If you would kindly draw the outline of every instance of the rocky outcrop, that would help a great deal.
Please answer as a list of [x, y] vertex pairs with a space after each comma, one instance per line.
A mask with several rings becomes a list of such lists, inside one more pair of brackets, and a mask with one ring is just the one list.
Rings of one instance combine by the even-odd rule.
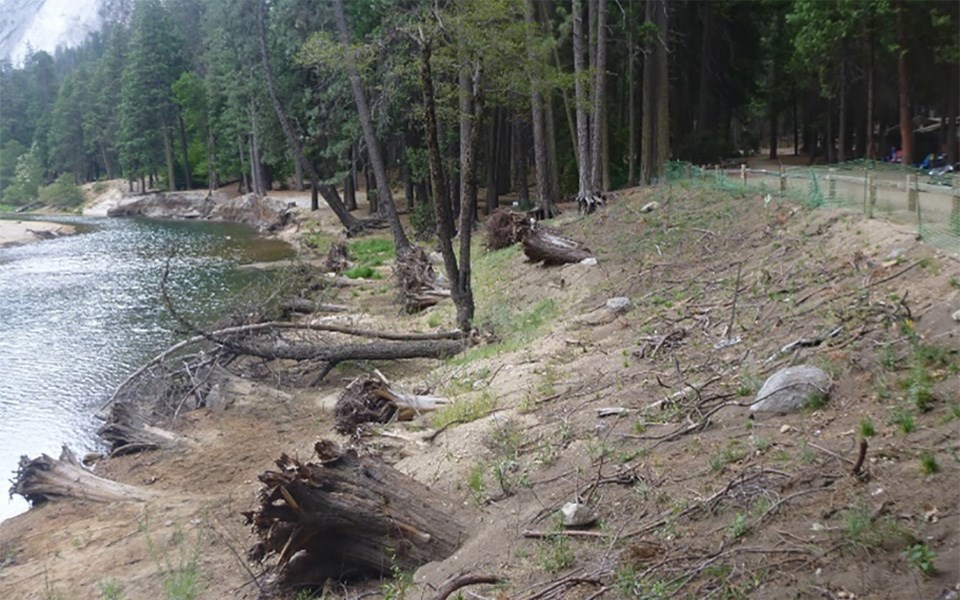
[[767, 379], [758, 393], [756, 401], [751, 405], [750, 410], [755, 413], [771, 413], [782, 414], [795, 412], [809, 406], [812, 400], [819, 396], [824, 401], [829, 395], [832, 384], [830, 376], [820, 368], [810, 365], [800, 365], [786, 368], [779, 371]]
[[274, 231], [286, 225], [292, 217], [289, 204], [279, 200], [250, 194], [233, 198], [227, 198], [222, 194], [199, 191], [155, 193], [129, 197], [116, 206], [107, 211], [107, 216], [116, 217], [132, 217], [137, 216], [158, 219], [200, 219], [243, 223], [255, 227], [261, 231]]

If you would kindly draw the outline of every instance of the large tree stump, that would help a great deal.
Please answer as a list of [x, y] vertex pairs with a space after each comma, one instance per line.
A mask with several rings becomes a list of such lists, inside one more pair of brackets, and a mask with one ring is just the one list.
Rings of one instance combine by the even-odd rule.
[[303, 463], [284, 454], [276, 461], [279, 471], [267, 471], [259, 475], [262, 486], [258, 510], [244, 513], [260, 539], [250, 551], [251, 559], [261, 561], [269, 554], [277, 555], [277, 583], [282, 587], [320, 586], [328, 579], [351, 579], [389, 575], [393, 569], [412, 570], [428, 562], [445, 559], [458, 548], [462, 540], [463, 528], [452, 516], [452, 508], [446, 505], [427, 487], [371, 456], [361, 456], [354, 450], [341, 451], [333, 442], [319, 441], [315, 447], [319, 463]]
[[33, 506], [49, 500], [68, 497], [102, 502], [121, 501], [144, 501], [152, 495], [149, 491], [101, 478], [86, 470], [68, 447], [63, 445], [60, 459], [56, 460], [45, 454], [32, 460], [26, 456], [21, 457], [16, 477], [10, 490], [10, 495], [17, 494], [23, 496]]
[[395, 418], [400, 421], [410, 420], [420, 413], [433, 411], [450, 404], [450, 400], [442, 397], [412, 394], [391, 385], [380, 372], [376, 371], [374, 376], [366, 376], [357, 378], [346, 387], [340, 396], [334, 409], [336, 430], [343, 435], [351, 435], [357, 432], [357, 427], [363, 423], [386, 423]]
[[420, 246], [413, 246], [405, 256], [397, 258], [394, 264], [394, 270], [400, 283], [401, 300], [407, 312], [414, 313], [425, 309], [451, 297], [451, 291], [439, 282], [427, 253]]

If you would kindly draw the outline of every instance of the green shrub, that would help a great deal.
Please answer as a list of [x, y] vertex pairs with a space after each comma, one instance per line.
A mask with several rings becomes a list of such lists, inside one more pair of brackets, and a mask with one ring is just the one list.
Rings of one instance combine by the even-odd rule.
[[40, 188], [39, 193], [39, 200], [46, 205], [68, 208], [76, 207], [82, 205], [85, 199], [82, 189], [77, 184], [74, 175], [69, 173], [64, 173], [59, 176], [54, 183]]

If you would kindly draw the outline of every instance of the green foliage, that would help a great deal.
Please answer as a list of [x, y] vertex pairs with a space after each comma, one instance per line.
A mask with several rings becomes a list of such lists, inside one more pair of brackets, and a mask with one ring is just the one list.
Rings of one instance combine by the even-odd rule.
[[902, 554], [911, 566], [919, 571], [924, 575], [930, 577], [936, 575], [937, 571], [935, 564], [936, 554], [926, 543], [917, 543], [906, 549]]
[[23, 205], [36, 201], [43, 176], [43, 169], [40, 159], [38, 146], [34, 143], [30, 150], [18, 156], [13, 183], [4, 190], [3, 197], [4, 201], [13, 205]]
[[429, 203], [421, 203], [416, 205], [410, 217], [410, 222], [414, 230], [416, 238], [420, 240], [428, 240], [432, 238], [436, 235], [436, 220], [433, 206]]
[[903, 434], [908, 434], [916, 430], [916, 422], [910, 410], [902, 406], [898, 405], [892, 409], [889, 423], [898, 427]]
[[537, 561], [537, 565], [546, 572], [551, 574], [555, 574], [573, 565], [575, 561], [575, 555], [569, 538], [559, 531], [548, 536], [538, 545], [536, 553]]
[[874, 436], [876, 432], [872, 420], [868, 418], [865, 418], [861, 420], [859, 427], [859, 433], [862, 438], [866, 438]]
[[931, 475], [939, 472], [940, 468], [935, 456], [930, 453], [925, 453], [921, 455], [920, 462], [922, 472], [927, 475]]
[[99, 586], [101, 598], [105, 600], [122, 600], [124, 597], [122, 591], [122, 587], [113, 579], [108, 578], [100, 581], [98, 585]]
[[383, 276], [372, 267], [370, 266], [365, 265], [354, 267], [343, 272], [344, 276], [350, 279], [382, 279]]
[[39, 200], [46, 205], [64, 208], [71, 208], [79, 206], [85, 201], [85, 197], [81, 188], [78, 186], [72, 173], [63, 173], [57, 178], [55, 182], [47, 186], [42, 187], [39, 191]]

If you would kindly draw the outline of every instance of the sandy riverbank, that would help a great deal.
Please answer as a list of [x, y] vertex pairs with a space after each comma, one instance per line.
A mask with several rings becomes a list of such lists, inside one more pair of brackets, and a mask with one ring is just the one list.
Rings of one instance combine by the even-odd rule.
[[75, 233], [75, 227], [59, 223], [50, 222], [19, 220], [0, 220], [0, 247], [29, 243], [51, 237], [58, 237]]

